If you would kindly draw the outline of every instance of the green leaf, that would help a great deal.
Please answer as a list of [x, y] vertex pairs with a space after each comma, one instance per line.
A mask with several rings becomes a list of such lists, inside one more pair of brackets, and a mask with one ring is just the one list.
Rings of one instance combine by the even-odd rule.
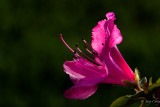
[[152, 77], [150, 77], [149, 80], [149, 86], [152, 85]]
[[158, 78], [158, 81], [157, 79], [156, 83], [160, 83], [160, 78]]
[[117, 99], [112, 103], [110, 107], [124, 107], [128, 106], [138, 100], [144, 99], [144, 97], [143, 97], [145, 93], [143, 92], [145, 91], [141, 91], [138, 93], [133, 95], [129, 95], [123, 96]]
[[151, 92], [153, 92], [155, 89], [160, 87], [160, 83], [155, 83], [153, 84], [148, 87], [148, 91]]
[[143, 91], [141, 91], [137, 93], [133, 95], [132, 94], [132, 98], [136, 99], [140, 97], [144, 97], [145, 96], [145, 92]]
[[127, 96], [123, 96], [117, 99], [112, 103], [110, 107], [124, 107], [130, 104], [130, 102], [132, 99], [131, 95], [125, 95]]

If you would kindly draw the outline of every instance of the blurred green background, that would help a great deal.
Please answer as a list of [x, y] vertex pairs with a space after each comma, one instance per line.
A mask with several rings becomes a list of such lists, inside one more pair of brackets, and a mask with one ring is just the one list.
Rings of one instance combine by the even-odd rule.
[[64, 98], [63, 94], [66, 89], [70, 88], [72, 84], [68, 76], [63, 71], [62, 65], [67, 60], [72, 60], [73, 54], [66, 47], [59, 38], [59, 34], [62, 33], [65, 40], [72, 48], [75, 48], [75, 44], [78, 42], [83, 51], [84, 49], [84, 44], [81, 39], [83, 36], [90, 44], [91, 38], [91, 31], [94, 26], [96, 26], [98, 21], [104, 19], [106, 13], [111, 11], [115, 12], [117, 20], [115, 21], [123, 36], [123, 42], [117, 46], [133, 71], [136, 67], [139, 69], [141, 77], [151, 77], [152, 75], [154, 82], [160, 75], [160, 61], [160, 19], [160, 0], [144, 0], [140, 1], [136, 0], [85, 0], [78, 1], [70, 0], [0, 0], [0, 107], [74, 107], [107, 107], [117, 98], [126, 94], [133, 94], [134, 92], [130, 89], [125, 87], [108, 85], [100, 85], [96, 93], [92, 96], [85, 100], [69, 100]]

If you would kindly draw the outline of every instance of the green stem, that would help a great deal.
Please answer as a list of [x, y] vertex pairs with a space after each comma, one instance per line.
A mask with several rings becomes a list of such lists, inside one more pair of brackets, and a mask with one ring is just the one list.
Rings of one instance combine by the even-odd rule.
[[144, 107], [144, 105], [146, 100], [144, 100], [139, 107]]

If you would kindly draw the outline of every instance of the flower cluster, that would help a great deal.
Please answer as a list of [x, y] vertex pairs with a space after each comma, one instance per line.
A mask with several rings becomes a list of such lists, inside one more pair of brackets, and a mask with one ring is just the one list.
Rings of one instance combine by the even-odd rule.
[[[112, 12], [110, 12], [106, 14], [107, 19], [102, 20], [97, 23], [99, 24], [95, 26], [92, 30], [92, 38], [91, 45], [89, 45], [83, 38], [83, 41], [87, 44], [86, 50], [93, 55], [95, 59], [94, 60], [90, 58], [86, 55], [79, 49], [78, 45], [76, 46], [76, 50], [72, 50], [63, 39], [61, 34], [60, 36], [65, 45], [75, 54], [75, 56], [72, 61], [66, 61], [63, 66], [64, 70], [64, 72], [68, 74], [70, 77], [74, 85], [65, 92], [64, 96], [69, 99], [83, 99], [87, 98], [96, 92], [97, 88], [98, 88], [98, 84], [104, 83], [107, 84], [113, 84], [124, 85], [126, 84], [122, 81], [124, 80], [134, 82], [135, 80], [135, 75], [126, 62], [119, 51], [116, 45], [121, 43], [122, 41], [122, 36], [119, 29], [117, 27], [114, 23], [115, 18], [115, 14]], [[86, 59], [79, 55], [77, 51], [78, 51], [84, 55], [87, 59]], [[93, 51], [90, 51], [87, 47], [88, 47]]]

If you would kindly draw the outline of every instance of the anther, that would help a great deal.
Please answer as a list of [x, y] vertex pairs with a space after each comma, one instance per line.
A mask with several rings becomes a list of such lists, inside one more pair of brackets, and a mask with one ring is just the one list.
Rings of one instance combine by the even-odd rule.
[[86, 41], [82, 36], [82, 41], [83, 39], [84, 43], [88, 44], [86, 45], [89, 46], [92, 50], [92, 48]]
[[74, 52], [74, 54], [77, 54], [77, 49], [75, 47]]
[[83, 42], [90, 48], [94, 51], [94, 50], [86, 41], [82, 36], [82, 38]]
[[104, 43], [101, 44], [104, 45]]
[[73, 59], [78, 59], [79, 57], [75, 55], [74, 54]]
[[85, 46], [85, 49], [87, 49], [87, 46]]
[[92, 52], [93, 54], [98, 56], [99, 55], [95, 52]]
[[99, 64], [96, 62], [92, 59], [83, 53], [79, 48], [78, 46], [77, 49], [77, 50], [87, 58], [95, 63]]
[[76, 48], [78, 48], [79, 47], [77, 42], [76, 44]]

